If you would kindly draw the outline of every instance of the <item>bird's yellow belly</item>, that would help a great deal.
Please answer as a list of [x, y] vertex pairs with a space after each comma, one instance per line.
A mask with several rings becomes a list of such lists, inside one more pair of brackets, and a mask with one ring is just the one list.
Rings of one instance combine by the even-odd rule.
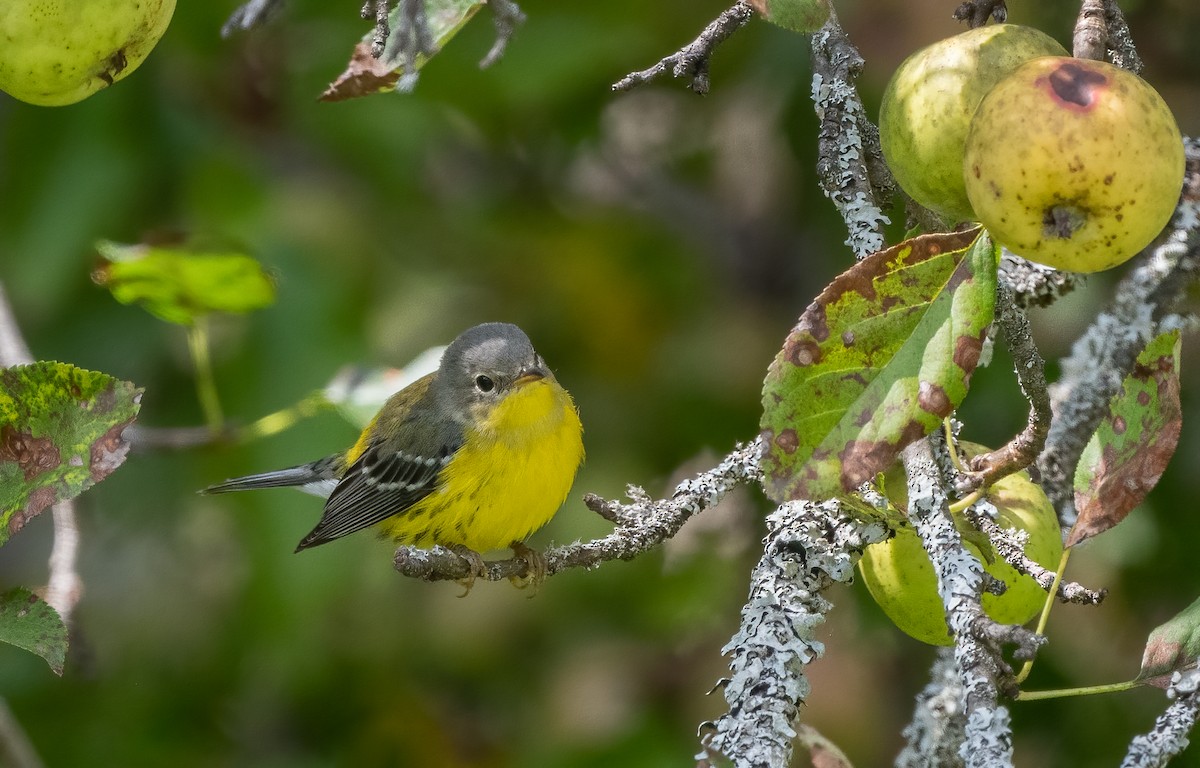
[[523, 540], [550, 520], [566, 498], [583, 455], [580, 421], [569, 395], [554, 382], [537, 382], [509, 395], [467, 439], [444, 470], [439, 487], [413, 507], [379, 524], [384, 533], [399, 542], [427, 547], [436, 544], [445, 546], [462, 545], [481, 553], [501, 548]]

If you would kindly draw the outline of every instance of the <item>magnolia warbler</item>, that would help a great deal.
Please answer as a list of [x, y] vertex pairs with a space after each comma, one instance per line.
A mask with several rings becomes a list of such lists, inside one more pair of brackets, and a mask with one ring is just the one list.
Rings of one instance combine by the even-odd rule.
[[525, 554], [524, 539], [551, 519], [565, 499], [584, 456], [581, 425], [575, 405], [521, 329], [512, 324], [488, 323], [467, 329], [447, 347], [436, 370], [391, 396], [349, 450], [303, 465], [228, 480], [205, 489], [205, 494], [292, 485], [327, 498], [321, 520], [296, 548], [297, 552], [374, 525], [398, 543], [425, 547], [441, 544], [468, 556], [479, 576], [483, 565], [478, 553], [509, 546]]

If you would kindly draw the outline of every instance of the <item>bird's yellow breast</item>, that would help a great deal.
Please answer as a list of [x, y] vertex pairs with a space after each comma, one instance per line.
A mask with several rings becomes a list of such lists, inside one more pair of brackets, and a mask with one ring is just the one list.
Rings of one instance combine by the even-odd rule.
[[550, 520], [565, 500], [584, 455], [581, 424], [571, 396], [551, 378], [520, 385], [483, 415], [464, 436], [464, 443], [443, 471], [437, 489], [404, 513], [381, 523], [383, 530], [399, 542], [418, 545], [462, 545], [480, 553], [504, 547], [523, 540]]

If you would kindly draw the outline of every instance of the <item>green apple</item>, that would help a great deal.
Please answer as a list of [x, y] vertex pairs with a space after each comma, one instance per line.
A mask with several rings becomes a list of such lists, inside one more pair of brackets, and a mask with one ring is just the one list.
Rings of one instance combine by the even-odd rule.
[[975, 218], [964, 186], [962, 163], [965, 141], [972, 116], [983, 97], [999, 81], [1027, 60], [1048, 55], [1066, 55], [1065, 49], [1053, 39], [1036, 29], [1017, 25], [999, 24], [971, 29], [915, 52], [900, 65], [887, 85], [881, 104], [879, 127], [883, 154], [900, 187], [915, 201], [953, 223]]
[[[906, 519], [897, 527], [894, 537], [866, 548], [859, 563], [861, 576], [871, 596], [898, 628], [918, 640], [933, 645], [949, 645], [953, 643], [945, 618], [943, 603], [937, 591], [936, 575], [918, 535]], [[1031, 481], [1026, 471], [999, 479], [988, 491], [985, 498], [997, 507], [999, 527], [1028, 531], [1027, 557], [1049, 569], [1056, 568], [1063, 552], [1061, 532], [1055, 510], [1040, 487]], [[965, 547], [983, 563], [986, 571], [1008, 587], [1003, 595], [984, 593], [981, 603], [985, 613], [995, 621], [1006, 624], [1024, 624], [1037, 615], [1044, 603], [1046, 594], [1031, 577], [1020, 574], [999, 557], [988, 540], [960, 516], [955, 522], [963, 535]], [[902, 509], [906, 506], [903, 470], [889, 473], [887, 487], [888, 497]], [[985, 451], [982, 446], [964, 442], [959, 445], [963, 454], [969, 457]]]
[[829, 0], [748, 0], [748, 4], [767, 20], [786, 29], [806, 34], [811, 34], [817, 31], [828, 21], [830, 14]]
[[997, 242], [1025, 258], [1056, 268], [1076, 272], [1092, 272], [1112, 268], [1140, 252], [1165, 228], [1179, 200], [1184, 172], [1184, 148], [1174, 116], [1159, 94], [1138, 76], [1104, 62], [1050, 56], [1028, 62], [997, 84], [980, 103], [967, 137], [963, 169], [968, 196], [978, 218]]
[[176, 0], [3, 0], [0, 4], [0, 89], [23, 101], [41, 106], [56, 106], [75, 103], [127, 76], [140, 65], [164, 33], [173, 14]]

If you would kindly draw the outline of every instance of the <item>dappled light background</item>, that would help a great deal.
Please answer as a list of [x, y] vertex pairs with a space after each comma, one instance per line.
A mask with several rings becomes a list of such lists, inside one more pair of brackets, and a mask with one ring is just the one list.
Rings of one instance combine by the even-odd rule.
[[[0, 272], [34, 355], [107, 372], [145, 387], [140, 422], [151, 427], [201, 424], [182, 331], [117, 302], [90, 280], [96, 238], [128, 242], [175, 230], [238, 244], [266, 264], [279, 283], [274, 307], [215, 322], [215, 369], [227, 417], [243, 423], [300, 400], [349, 363], [400, 365], [478, 321], [507, 320], [522, 325], [580, 405], [588, 457], [564, 510], [531, 541], [537, 547], [605, 534], [610, 526], [580, 503], [584, 491], [617, 498], [631, 482], [658, 496], [757, 432], [760, 383], [770, 360], [806, 303], [852, 261], [842, 224], [817, 187], [808, 39], [755, 21], [719, 50], [712, 64], [712, 94], [700, 99], [674, 80], [615, 96], [608, 85], [686, 44], [726, 3], [523, 0], [528, 18], [497, 67], [476, 69], [493, 36], [486, 9], [425, 68], [415, 93], [330, 104], [315, 101], [366, 29], [355, 4], [297, 0], [269, 27], [221, 41], [218, 31], [234, 2], [181, 3], [161, 45], [130, 78], [76, 106], [38, 109], [0, 95]], [[57, 680], [38, 657], [0, 645], [0, 690], [47, 765], [657, 766], [686, 764], [697, 747], [696, 726], [722, 712], [721, 695], [704, 695], [724, 673], [719, 650], [735, 630], [768, 505], [758, 492], [743, 491], [692, 523], [661, 553], [551, 578], [537, 595], [483, 582], [461, 599], [459, 586], [408, 581], [391, 571], [392, 546], [363, 533], [295, 556], [291, 550], [319, 517], [320, 501], [288, 490], [206, 498], [195, 491], [222, 478], [308, 461], [350, 444], [355, 430], [332, 413], [256, 443], [133, 455], [116, 474], [80, 498], [82, 597], [66, 677]], [[1178, 455], [1143, 510], [1072, 558], [1072, 577], [1112, 591], [1101, 609], [1058, 608], [1030, 687], [1081, 686], [1135, 675], [1146, 633], [1194, 599], [1200, 442], [1192, 383], [1199, 380], [1190, 343], [1184, 349], [1185, 428]], [[802, 715], [865, 767], [890, 762], [934, 652], [895, 631], [858, 586], [833, 590], [826, 657], [811, 667], [813, 694]], [[1094, 699], [1013, 705], [1021, 766], [1107, 764], [1166, 704], [1153, 689]], [[1128, 8], [1148, 71], [1189, 135], [1200, 133], [1200, 14], [1186, 2], [1145, 0]], [[958, 31], [948, 2], [839, 3], [842, 20], [868, 63], [859, 85], [873, 117], [889, 73], [912, 50]], [[1025, 407], [1001, 349], [962, 410], [969, 438], [998, 444], [1025, 424]], [[1034, 320], [1047, 359], [1059, 358], [1110, 293], [1115, 278], [1103, 275]], [[0, 550], [0, 587], [43, 584], [52, 528], [46, 514]], [[1072, 13], [1065, 7], [1038, 17], [1016, 2], [1010, 20], [1037, 25], [1069, 46]], [[893, 243], [905, 228], [894, 214]]]

